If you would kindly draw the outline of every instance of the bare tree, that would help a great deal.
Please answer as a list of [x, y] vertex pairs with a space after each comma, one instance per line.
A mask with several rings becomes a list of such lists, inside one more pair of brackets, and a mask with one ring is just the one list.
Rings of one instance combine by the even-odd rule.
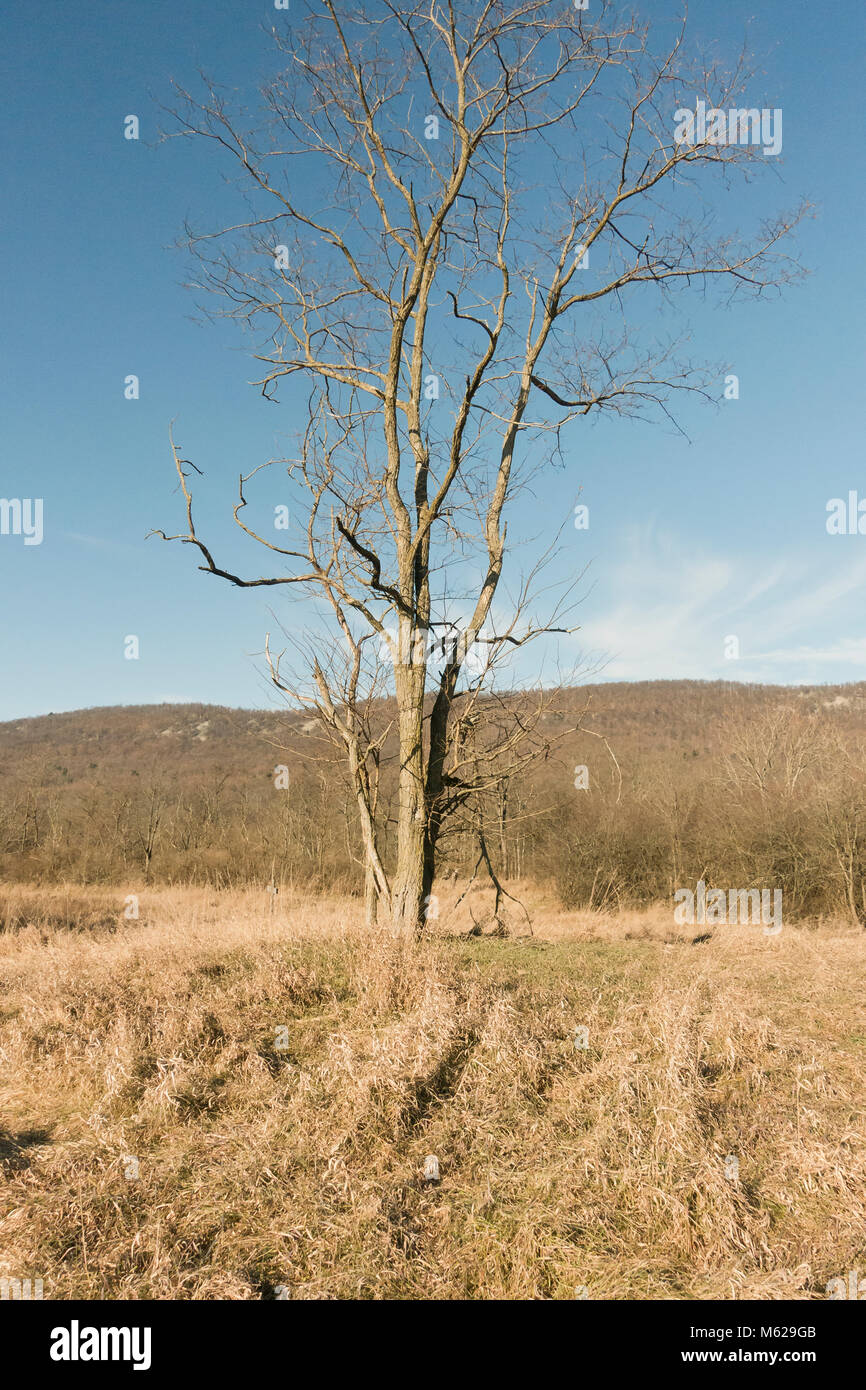
[[[194, 525], [189, 465], [172, 442], [186, 504], [186, 531], [171, 537], [198, 548], [204, 570], [241, 587], [293, 585], [324, 600], [348, 655], [337, 680], [316, 657], [303, 695], [343, 742], [358, 805], [369, 878], [396, 931], [418, 930], [436, 866], [445, 807], [465, 790], [454, 767], [466, 734], [463, 707], [528, 641], [563, 628], [565, 608], [537, 617], [537, 597], [522, 580], [516, 597], [503, 585], [508, 514], [522, 488], [559, 448], [563, 426], [590, 414], [668, 412], [673, 391], [708, 392], [714, 373], [693, 367], [676, 342], [641, 342], [624, 316], [627, 297], [711, 286], [758, 294], [797, 273], [781, 244], [803, 209], [762, 225], [750, 242], [719, 229], [720, 211], [708, 201], [707, 181], [751, 173], [764, 156], [752, 145], [679, 140], [673, 112], [703, 98], [711, 108], [736, 107], [753, 77], [741, 58], [730, 73], [686, 55], [683, 30], [656, 54], [649, 33], [616, 5], [594, 0], [592, 16], [549, 0], [373, 0], [363, 5], [317, 0], [287, 36], [274, 35], [285, 67], [264, 89], [264, 116], [257, 126], [231, 110], [228, 99], [209, 81], [200, 96], [181, 90], [173, 133], [211, 143], [237, 166], [244, 201], [230, 224], [214, 232], [187, 231], [201, 269], [194, 282], [255, 334], [263, 394], [270, 399], [295, 375], [306, 383], [307, 420], [297, 455], [286, 462], [297, 526], [281, 545], [246, 518], [251, 472], [241, 476], [234, 516], [243, 533], [271, 551], [275, 572], [248, 578], [218, 562]], [[393, 869], [388, 873], [373, 810], [372, 749], [356, 710], [381, 678], [379, 652], [385, 653], [396, 707], [399, 791]]]
[[779, 703], [747, 721], [730, 714], [721, 727], [722, 761], [728, 781], [737, 790], [746, 787], [758, 792], [763, 801], [769, 796], [790, 798], [807, 774], [823, 765], [833, 750], [834, 742], [817, 713], [804, 713], [789, 705]]
[[822, 761], [819, 780], [821, 789], [818, 815], [819, 839], [830, 853], [831, 877], [835, 878], [852, 924], [866, 928], [866, 797], [863, 790], [866, 779], [866, 761], [862, 745], [842, 740], [836, 733], [827, 739], [827, 755]]
[[135, 799], [134, 806], [132, 828], [134, 839], [141, 853], [145, 882], [150, 883], [151, 866], [166, 805], [166, 796], [162, 787], [156, 779], [152, 778], [142, 796]]
[[[379, 778], [382, 749], [392, 729], [389, 720], [375, 720], [374, 708], [378, 697], [386, 693], [377, 679], [379, 671], [365, 668], [365, 651], [370, 634], [356, 636], [349, 624], [344, 625], [345, 648], [319, 643], [307, 651], [307, 669], [313, 673], [313, 688], [308, 690], [285, 674], [280, 657], [272, 655], [268, 638], [265, 655], [274, 685], [316, 715], [331, 744], [337, 746], [343, 757], [357, 811], [364, 858], [365, 882], [365, 915], [368, 926], [377, 921], [380, 902], [390, 909], [390, 885], [383, 858], [381, 826], [379, 820]], [[300, 755], [309, 762], [312, 756], [307, 742]], [[337, 604], [338, 623], [342, 615]]]

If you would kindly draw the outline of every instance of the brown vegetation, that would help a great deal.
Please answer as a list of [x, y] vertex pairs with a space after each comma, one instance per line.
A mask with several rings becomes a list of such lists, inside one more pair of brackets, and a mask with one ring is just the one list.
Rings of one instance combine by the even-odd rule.
[[[559, 693], [539, 726], [557, 750], [539, 767], [494, 788], [480, 802], [487, 845], [496, 874], [555, 885], [567, 906], [624, 909], [670, 899], [675, 889], [704, 879], [725, 888], [778, 887], [784, 891], [786, 920], [835, 913], [866, 921], [866, 782], [866, 686], [792, 689], [691, 682], [660, 682], [589, 687]], [[207, 706], [159, 706], [57, 715], [1, 725], [0, 872], [7, 880], [120, 884], [139, 877], [155, 882], [302, 887], [318, 892], [362, 893], [365, 876], [356, 805], [340, 761], [308, 720], [283, 712], [234, 711]], [[464, 822], [445, 837], [442, 873], [468, 878], [478, 860], [477, 827]], [[386, 866], [393, 858], [397, 744], [387, 739], [382, 747], [380, 785]], [[577, 765], [588, 767], [588, 791], [574, 788]], [[274, 767], [288, 768], [288, 790], [275, 787]], [[382, 701], [376, 717], [383, 728], [393, 711]], [[567, 733], [580, 721], [587, 732]]]
[[[142, 893], [139, 921], [122, 922], [123, 891], [79, 890], [77, 905], [61, 890], [19, 889], [6, 896], [11, 930], [0, 937], [3, 1198], [0, 1219], [0, 1275], [44, 1278], [46, 1298], [268, 1299], [282, 1285], [290, 1298], [573, 1298], [582, 1287], [591, 1299], [825, 1298], [827, 1281], [866, 1261], [866, 1148], [862, 1125], [862, 1080], [866, 1027], [862, 994], [863, 934], [844, 923], [765, 936], [758, 928], [729, 927], [697, 946], [665, 913], [569, 914], [527, 889], [536, 937], [506, 940], [433, 932], [419, 944], [364, 930], [361, 905], [283, 895], [273, 911], [267, 893], [155, 889]], [[427, 1154], [440, 1159], [440, 1185], [422, 1181]], [[67, 930], [68, 905], [82, 917], [80, 932]]]

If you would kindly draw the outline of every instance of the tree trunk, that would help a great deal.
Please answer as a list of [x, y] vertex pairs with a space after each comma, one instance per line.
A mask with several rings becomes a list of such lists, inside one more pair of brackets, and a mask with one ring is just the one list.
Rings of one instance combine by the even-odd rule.
[[365, 871], [365, 923], [368, 928], [377, 926], [378, 906], [378, 891], [375, 873], [372, 865], [368, 861]]
[[428, 765], [426, 771], [426, 799], [427, 821], [424, 844], [422, 888], [422, 906], [427, 907], [433, 889], [438, 859], [437, 849], [443, 814], [442, 795], [444, 784], [445, 764], [448, 751], [448, 722], [457, 682], [457, 669], [451, 664], [440, 680], [440, 687], [430, 713], [430, 732]]
[[394, 934], [416, 934], [423, 926], [424, 873], [424, 851], [427, 820], [424, 789], [423, 707], [425, 678], [425, 666], [408, 664], [396, 667], [395, 678], [399, 716], [400, 769], [397, 838], [397, 860], [392, 889], [391, 926]]

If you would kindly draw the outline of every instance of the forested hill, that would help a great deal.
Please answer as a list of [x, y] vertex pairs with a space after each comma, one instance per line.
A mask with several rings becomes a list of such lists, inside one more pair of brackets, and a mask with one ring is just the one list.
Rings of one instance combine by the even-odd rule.
[[[285, 709], [251, 710], [187, 703], [99, 707], [0, 723], [0, 773], [8, 796], [10, 779], [26, 778], [37, 769], [46, 785], [82, 787], [136, 770], [141, 774], [158, 766], [180, 780], [199, 781], [204, 773], [217, 770], [253, 784], [258, 776], [267, 775], [281, 746], [289, 753], [299, 734], [314, 732], [309, 716]], [[708, 733], [731, 713], [748, 719], [762, 709], [784, 703], [805, 712], [822, 715], [851, 732], [866, 731], [866, 682], [829, 686], [792, 687], [681, 680], [590, 684], [561, 692], [548, 719], [571, 719], [585, 709], [582, 723], [622, 743], [624, 752], [634, 745], [691, 754], [708, 749]]]
[[[866, 744], [866, 683], [804, 687], [752, 686], [726, 682], [660, 681], [600, 684], [547, 693], [538, 728], [551, 749], [534, 771], [514, 780], [508, 796], [485, 810], [497, 830], [501, 866], [509, 875], [552, 877], [579, 900], [587, 881], [607, 883], [618, 901], [661, 894], [676, 877], [722, 862], [741, 877], [763, 856], [776, 865], [779, 850], [768, 851], [758, 803], [784, 801], [774, 834], [799, 837], [789, 852], [817, 883], [836, 859], [825, 825], [832, 801], [849, 817], [856, 788], [863, 786], [862, 751]], [[119, 882], [142, 872], [157, 878], [233, 882], [275, 873], [319, 885], [356, 886], [358, 870], [354, 818], [341, 763], [309, 715], [280, 708], [250, 711], [198, 704], [97, 708], [0, 723], [0, 873], [10, 879], [90, 879]], [[387, 826], [395, 760], [388, 742], [383, 755], [383, 815]], [[475, 860], [470, 836], [455, 836], [449, 850], [458, 869]], [[574, 790], [577, 764], [588, 767], [588, 797]], [[273, 771], [285, 766], [290, 795], [278, 795]], [[383, 701], [373, 716], [386, 722], [394, 711]], [[737, 824], [740, 861], [731, 862]], [[538, 696], [517, 696], [530, 710]], [[578, 720], [589, 733], [570, 733]]]

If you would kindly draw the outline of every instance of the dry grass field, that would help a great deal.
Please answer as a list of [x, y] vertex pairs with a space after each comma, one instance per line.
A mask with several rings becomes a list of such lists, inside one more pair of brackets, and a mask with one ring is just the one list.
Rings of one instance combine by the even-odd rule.
[[[142, 888], [139, 920], [122, 920], [123, 891], [8, 888], [0, 906], [0, 1065], [2, 1069], [0, 1275], [43, 1278], [46, 1299], [256, 1299], [283, 1296], [302, 1299], [573, 1299], [582, 1287], [590, 1299], [823, 1299], [828, 1278], [866, 1265], [865, 936], [846, 925], [794, 926], [771, 938], [755, 927], [724, 926], [700, 943], [661, 909], [616, 917], [564, 912], [524, 885], [535, 935], [466, 937], [467, 918], [443, 916], [420, 945], [365, 934], [355, 903], [254, 894]], [[440, 1159], [439, 1186], [422, 1181], [425, 1155]]]

